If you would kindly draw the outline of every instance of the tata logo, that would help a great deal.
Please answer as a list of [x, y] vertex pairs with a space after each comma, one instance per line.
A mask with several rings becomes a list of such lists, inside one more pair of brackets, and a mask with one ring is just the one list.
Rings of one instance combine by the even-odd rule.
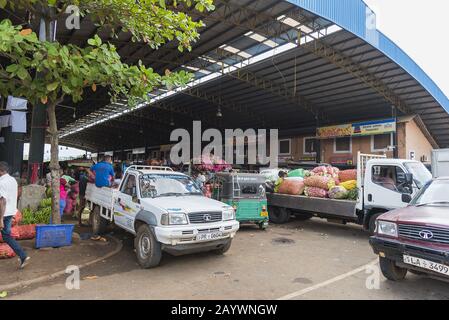
[[212, 220], [212, 216], [210, 214], [206, 214], [203, 216], [203, 220], [207, 222], [208, 222]]
[[434, 234], [430, 231], [426, 230], [422, 230], [419, 234], [420, 237], [425, 240], [429, 240], [433, 238], [434, 236]]

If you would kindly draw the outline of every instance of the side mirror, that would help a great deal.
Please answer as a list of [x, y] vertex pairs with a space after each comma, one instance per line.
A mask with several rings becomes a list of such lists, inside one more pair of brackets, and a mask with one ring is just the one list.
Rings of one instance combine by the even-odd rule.
[[410, 203], [412, 200], [412, 196], [409, 194], [402, 194], [402, 202], [406, 203]]

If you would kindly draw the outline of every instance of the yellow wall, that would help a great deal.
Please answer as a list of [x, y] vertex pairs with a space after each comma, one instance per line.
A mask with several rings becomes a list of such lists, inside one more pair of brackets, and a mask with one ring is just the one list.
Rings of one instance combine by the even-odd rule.
[[415, 152], [415, 160], [420, 161], [423, 156], [427, 157], [427, 161], [430, 161], [433, 148], [428, 140], [414, 121], [411, 121], [406, 124], [406, 151], [405, 158], [408, 159], [410, 158], [410, 152], [413, 151]]

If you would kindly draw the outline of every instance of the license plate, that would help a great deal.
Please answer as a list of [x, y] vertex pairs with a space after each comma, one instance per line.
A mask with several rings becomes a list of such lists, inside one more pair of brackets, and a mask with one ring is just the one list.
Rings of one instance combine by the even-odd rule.
[[221, 232], [216, 232], [212, 233], [197, 234], [196, 239], [198, 241], [202, 241], [213, 240], [221, 238], [223, 235], [223, 233]]
[[427, 260], [406, 255], [404, 255], [403, 258], [404, 263], [410, 265], [433, 271], [441, 274], [448, 275], [449, 277], [449, 266], [437, 263]]

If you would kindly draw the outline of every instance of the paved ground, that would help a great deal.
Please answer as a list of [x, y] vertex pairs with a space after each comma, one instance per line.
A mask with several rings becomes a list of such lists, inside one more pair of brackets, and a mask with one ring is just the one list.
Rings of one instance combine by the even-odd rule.
[[[225, 255], [203, 254], [180, 257], [165, 256], [159, 269], [141, 270], [135, 260], [131, 239], [123, 233], [115, 234], [124, 240], [124, 248], [120, 253], [104, 262], [82, 270], [81, 277], [95, 276], [94, 280], [81, 280], [80, 290], [66, 290], [64, 277], [17, 292], [10, 293], [10, 299], [199, 299], [277, 299], [281, 298], [296, 299], [449, 299], [449, 284], [423, 277], [409, 275], [406, 281], [401, 283], [392, 283], [379, 276], [378, 289], [369, 290], [366, 285], [368, 277], [373, 287], [377, 286], [376, 277], [366, 273], [366, 265], [372, 264], [377, 267], [376, 258], [368, 243], [368, 235], [357, 226], [345, 226], [329, 224], [321, 220], [313, 220], [307, 222], [295, 221], [283, 226], [272, 226], [264, 232], [252, 227], [243, 227], [239, 232], [230, 251]], [[377, 268], [370, 267], [368, 270], [376, 272]]]

